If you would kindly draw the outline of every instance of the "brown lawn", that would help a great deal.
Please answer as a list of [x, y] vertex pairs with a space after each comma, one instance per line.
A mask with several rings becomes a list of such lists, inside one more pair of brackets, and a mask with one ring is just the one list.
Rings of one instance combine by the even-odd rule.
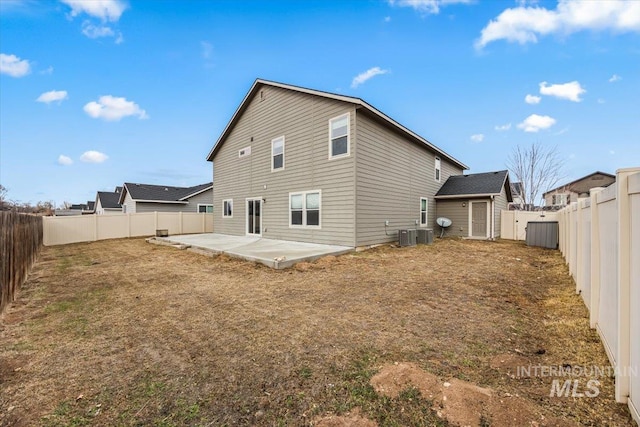
[[[373, 420], [379, 425], [451, 425], [419, 386], [409, 386], [392, 397], [378, 393], [368, 381], [384, 366], [407, 362], [441, 382], [462, 380], [493, 391], [499, 399], [517, 396], [536, 417], [538, 425], [633, 425], [625, 406], [613, 401], [613, 379], [601, 376], [598, 397], [549, 397], [553, 377], [517, 377], [517, 365], [607, 366], [607, 360], [596, 333], [588, 328], [588, 314], [558, 252], [528, 247], [516, 242], [489, 242], [443, 239], [433, 245], [410, 248], [381, 247], [367, 251], [322, 259], [280, 271], [223, 256], [214, 258], [131, 239], [45, 248], [18, 299], [0, 319], [0, 425], [311, 425], [341, 425], [329, 415], [356, 414], [354, 420]], [[505, 414], [483, 413], [478, 424], [500, 426]], [[582, 389], [588, 378], [578, 377]]]

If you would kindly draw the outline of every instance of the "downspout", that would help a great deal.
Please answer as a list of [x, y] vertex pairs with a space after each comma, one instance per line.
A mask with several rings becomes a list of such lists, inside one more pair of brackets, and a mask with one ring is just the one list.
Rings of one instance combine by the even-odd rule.
[[490, 230], [490, 240], [495, 240], [495, 229], [494, 231], [495, 225], [495, 220], [494, 203], [495, 203], [494, 199], [495, 195], [492, 195], [490, 200], [490, 214], [491, 218], [490, 221], [491, 225]]

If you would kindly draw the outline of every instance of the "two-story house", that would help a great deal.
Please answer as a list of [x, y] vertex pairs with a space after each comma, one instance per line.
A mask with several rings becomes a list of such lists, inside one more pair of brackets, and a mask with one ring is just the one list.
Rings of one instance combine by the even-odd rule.
[[404, 228], [434, 228], [436, 216], [434, 195], [450, 175], [460, 175], [468, 166], [400, 124], [361, 99], [258, 79], [254, 83], [209, 153], [207, 160], [213, 162], [213, 192], [214, 230], [218, 233], [233, 235], [251, 235], [277, 239], [358, 247], [397, 240], [397, 230]]
[[615, 182], [617, 176], [603, 172], [597, 171], [588, 175], [563, 185], [557, 187], [544, 193], [543, 196], [545, 203], [545, 207], [551, 209], [560, 209], [568, 205], [572, 202], [577, 202], [579, 198], [583, 198], [588, 197], [592, 188], [601, 187], [606, 187]]

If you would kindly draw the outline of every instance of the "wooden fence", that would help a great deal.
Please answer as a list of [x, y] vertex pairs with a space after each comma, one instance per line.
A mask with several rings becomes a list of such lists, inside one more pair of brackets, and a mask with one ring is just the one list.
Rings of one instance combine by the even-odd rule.
[[166, 229], [171, 234], [188, 234], [213, 232], [213, 213], [161, 212], [147, 212], [142, 213], [111, 215], [93, 215], [44, 217], [44, 245], [49, 246], [117, 238], [153, 236], [158, 229]]
[[25, 280], [30, 269], [36, 259], [42, 245], [43, 235], [43, 224], [42, 217], [12, 212], [0, 212], [0, 313], [2, 313], [7, 305], [14, 300], [18, 291]]
[[618, 170], [616, 182], [605, 189], [592, 189], [590, 198], [582, 199], [559, 211], [560, 249], [565, 258], [576, 284], [576, 292], [580, 294], [590, 313], [590, 324], [599, 334], [615, 373], [615, 397], [618, 402], [627, 403], [636, 422], [640, 424], [640, 168]]

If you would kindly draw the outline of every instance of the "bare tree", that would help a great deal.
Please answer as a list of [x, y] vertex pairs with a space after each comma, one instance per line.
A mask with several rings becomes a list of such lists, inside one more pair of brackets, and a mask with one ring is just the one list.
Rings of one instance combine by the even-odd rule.
[[562, 170], [562, 161], [556, 147], [545, 147], [538, 143], [532, 143], [530, 147], [523, 147], [519, 146], [515, 147], [509, 156], [507, 162], [507, 167], [515, 181], [521, 182], [522, 188], [522, 198], [525, 210], [532, 210], [537, 203], [542, 201], [542, 193], [556, 186], [560, 180], [564, 178]]
[[8, 194], [8, 189], [1, 184], [0, 185], [0, 210], [6, 210], [10, 209], [10, 205], [9, 204], [6, 200], [7, 192]]

